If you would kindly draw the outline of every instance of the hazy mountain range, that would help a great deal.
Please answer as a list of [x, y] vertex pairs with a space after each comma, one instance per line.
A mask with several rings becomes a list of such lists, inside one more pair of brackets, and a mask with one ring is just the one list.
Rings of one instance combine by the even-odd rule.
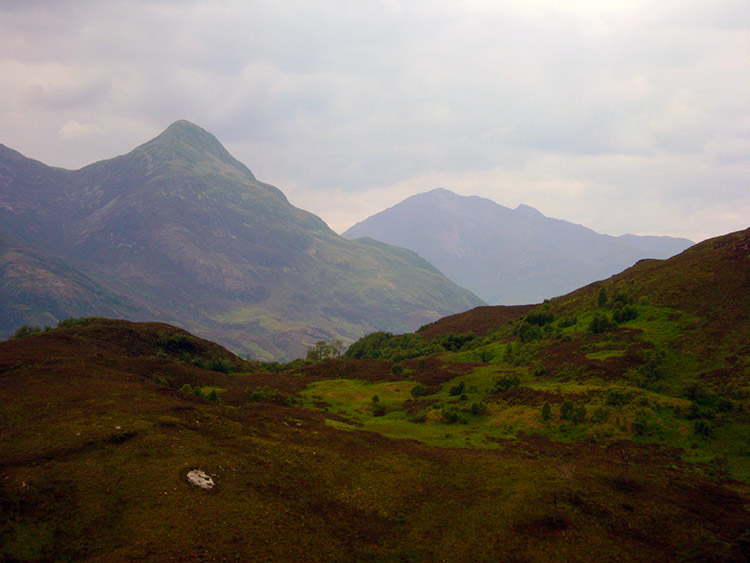
[[456, 283], [469, 289], [490, 304], [507, 304], [535, 303], [567, 292], [586, 284], [618, 273], [643, 258], [668, 258], [691, 246], [693, 241], [678, 238], [626, 235], [616, 237], [600, 234], [580, 225], [547, 217], [532, 207], [521, 205], [514, 210], [484, 198], [461, 196], [440, 187], [427, 193], [418, 194], [355, 225], [341, 235], [350, 240], [365, 236], [412, 250], [433, 264]]
[[316, 340], [353, 339], [373, 330], [407, 331], [443, 316], [483, 304], [477, 297], [452, 282], [415, 253], [371, 240], [349, 241], [335, 234], [319, 217], [291, 205], [280, 190], [257, 180], [249, 169], [231, 156], [214, 136], [187, 121], [177, 121], [157, 137], [124, 155], [73, 171], [49, 167], [0, 144], [0, 285], [2, 289], [0, 332], [5, 336], [20, 324], [52, 324], [64, 317], [94, 314], [174, 323], [260, 359], [298, 357]]

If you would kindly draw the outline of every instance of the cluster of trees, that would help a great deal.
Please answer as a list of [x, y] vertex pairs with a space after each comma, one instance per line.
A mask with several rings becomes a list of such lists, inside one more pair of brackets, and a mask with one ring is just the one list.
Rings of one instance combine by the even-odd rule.
[[160, 349], [157, 355], [163, 357], [173, 357], [202, 369], [224, 373], [230, 373], [236, 369], [235, 363], [228, 358], [223, 358], [213, 354], [208, 357], [202, 352], [201, 347], [198, 341], [194, 336], [184, 333], [170, 333], [160, 332], [157, 336]]
[[597, 312], [589, 325], [589, 331], [596, 334], [600, 334], [617, 327], [617, 325], [634, 319], [638, 317], [638, 312], [633, 303], [632, 297], [626, 293], [618, 291], [610, 298], [606, 290], [603, 286], [599, 291], [597, 298], [597, 306], [603, 310], [611, 310], [611, 314], [604, 311]]
[[395, 335], [389, 332], [379, 331], [364, 336], [350, 346], [345, 353], [344, 357], [356, 359], [381, 359], [395, 362], [399, 362], [412, 358], [448, 351], [468, 350], [477, 345], [480, 341], [473, 332], [448, 334], [428, 342], [420, 334], [407, 334]]

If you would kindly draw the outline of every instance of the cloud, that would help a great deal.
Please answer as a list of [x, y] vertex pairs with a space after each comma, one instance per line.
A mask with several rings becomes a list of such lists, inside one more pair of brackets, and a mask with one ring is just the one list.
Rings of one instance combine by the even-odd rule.
[[553, 216], [582, 222], [601, 231], [715, 234], [747, 224], [750, 133], [750, 86], [746, 65], [750, 32], [750, 8], [742, 0], [640, 2], [473, 1], [352, 2], [287, 0], [282, 2], [115, 0], [111, 2], [6, 2], [0, 5], [0, 72], [1, 142], [50, 164], [74, 167], [125, 152], [183, 117], [211, 131], [262, 179], [274, 183], [340, 229], [360, 211], [442, 185], [462, 193], [482, 195], [503, 204], [528, 203]]

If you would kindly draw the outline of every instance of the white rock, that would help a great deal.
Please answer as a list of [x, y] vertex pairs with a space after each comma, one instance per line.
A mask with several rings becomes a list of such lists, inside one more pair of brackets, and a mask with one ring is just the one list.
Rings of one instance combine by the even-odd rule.
[[195, 469], [188, 472], [187, 475], [188, 482], [194, 485], [204, 489], [211, 489], [214, 485], [213, 479], [207, 474], [201, 470]]

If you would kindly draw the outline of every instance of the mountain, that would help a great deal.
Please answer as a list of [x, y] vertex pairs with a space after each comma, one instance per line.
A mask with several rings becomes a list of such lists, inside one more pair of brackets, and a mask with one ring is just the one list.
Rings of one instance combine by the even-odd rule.
[[124, 297], [108, 290], [87, 276], [62, 262], [33, 249], [0, 230], [0, 310], [3, 314], [0, 318], [0, 332], [7, 335], [23, 324], [40, 326], [55, 325], [61, 319], [72, 317], [82, 317], [97, 314], [117, 317], [146, 318], [151, 314]]
[[213, 135], [186, 121], [178, 121], [152, 140], [124, 155], [73, 171], [49, 167], [0, 145], [0, 223], [8, 235], [80, 272], [105, 289], [135, 304], [139, 314], [121, 313], [126, 318], [170, 321], [261, 359], [302, 356], [308, 346], [319, 340], [350, 340], [375, 329], [406, 331], [446, 314], [461, 311], [481, 303], [478, 298], [447, 280], [439, 271], [413, 253], [370, 241], [350, 242], [338, 236], [317, 216], [293, 207], [279, 189], [258, 181], [247, 167], [233, 158]]
[[667, 237], [612, 236], [602, 235], [582, 226], [546, 217], [534, 208], [524, 205], [512, 210], [484, 198], [460, 196], [445, 189], [438, 189], [410, 197], [395, 206], [374, 215], [348, 229], [342, 236], [349, 239], [366, 236], [412, 250], [425, 258], [458, 284], [469, 289], [488, 303], [507, 304], [536, 303], [621, 271], [642, 258], [667, 258], [693, 245], [690, 240]]
[[224, 348], [169, 325], [94, 318], [73, 320], [46, 332], [0, 343], [0, 561], [29, 561], [525, 561], [740, 562], [750, 558], [750, 247], [750, 229], [699, 243], [669, 260], [644, 260], [625, 271], [537, 306], [486, 306], [443, 318], [411, 334], [373, 333], [354, 344], [342, 359], [281, 365], [243, 361]]

